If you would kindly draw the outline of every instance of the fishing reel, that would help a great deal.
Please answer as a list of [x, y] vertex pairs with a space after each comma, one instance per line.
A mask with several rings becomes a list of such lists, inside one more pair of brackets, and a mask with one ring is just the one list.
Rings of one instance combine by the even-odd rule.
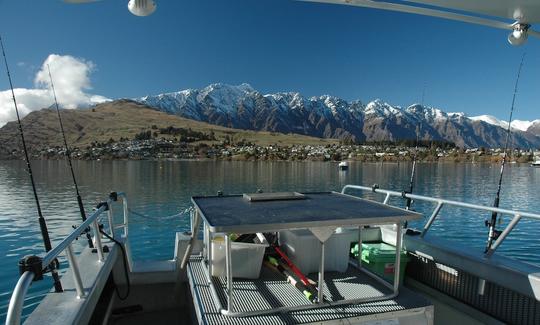
[[[84, 235], [85, 236], [89, 235], [91, 232], [91, 231], [90, 227], [87, 227], [86, 229], [82, 231], [80, 235], [75, 238], [75, 240], [76, 240], [80, 239], [78, 238]], [[103, 252], [108, 253], [109, 251], [109, 249], [107, 245], [103, 245]], [[97, 253], [97, 248], [94, 247], [92, 243], [92, 246], [88, 246], [92, 249], [92, 253]], [[105, 228], [103, 223], [99, 223], [98, 226], [100, 231]], [[73, 230], [74, 229], [78, 229], [76, 225], [72, 225]], [[93, 240], [89, 239], [89, 243], [93, 242], [91, 241]]]
[[[82, 231], [80, 235], [75, 238], [75, 240], [77, 240], [82, 236], [86, 236], [86, 235], [91, 233], [91, 231], [90, 227], [88, 227]], [[78, 226], [76, 225], [72, 225], [72, 227], [74, 230], [78, 228]]]
[[18, 261], [19, 273], [21, 275], [28, 271], [33, 273], [34, 275], [33, 281], [37, 281], [42, 280], [45, 273], [49, 273], [55, 270], [60, 268], [60, 263], [56, 257], [47, 267], [43, 268], [43, 258], [35, 255], [27, 255]]

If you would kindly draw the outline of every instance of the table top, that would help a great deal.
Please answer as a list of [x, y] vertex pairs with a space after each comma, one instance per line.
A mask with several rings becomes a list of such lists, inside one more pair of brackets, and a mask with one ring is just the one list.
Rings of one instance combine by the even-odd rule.
[[335, 192], [319, 192], [317, 193], [303, 193], [305, 197], [292, 200], [283, 198], [277, 195], [275, 200], [251, 201], [243, 195], [211, 196], [200, 196], [192, 197], [192, 201], [212, 232], [241, 233], [250, 233], [321, 227], [357, 226], [379, 224], [394, 224], [405, 220], [409, 221], [421, 218], [422, 214], [390, 206], [377, 202]]

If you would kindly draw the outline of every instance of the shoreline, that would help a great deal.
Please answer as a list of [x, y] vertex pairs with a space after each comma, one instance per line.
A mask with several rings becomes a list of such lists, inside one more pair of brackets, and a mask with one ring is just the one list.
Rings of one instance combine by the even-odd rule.
[[[411, 147], [395, 144], [321, 144], [317, 145], [309, 144], [281, 144], [260, 145], [244, 141], [237, 143], [180, 142], [163, 138], [138, 140], [126, 140], [119, 142], [111, 141], [104, 143], [93, 143], [89, 146], [83, 147], [71, 147], [70, 154], [72, 160], [96, 161], [101, 160], [200, 160], [247, 161], [349, 161], [372, 162], [409, 162], [415, 160], [419, 162], [491, 163], [500, 163], [505, 155], [502, 149], [476, 148], [465, 149], [449, 146], [438, 146], [433, 144], [426, 146]], [[65, 160], [66, 152], [63, 146], [30, 147], [30, 159], [49, 160]], [[535, 156], [540, 156], [540, 151], [517, 149], [509, 149], [507, 153], [508, 157], [508, 162], [529, 163], [535, 160]], [[0, 160], [22, 159], [23, 153], [19, 148], [8, 153], [0, 154]]]
[[[100, 158], [96, 159], [72, 159], [73, 161], [96, 162], [129, 161], [141, 161], [164, 162], [251, 162], [249, 163], [258, 162], [299, 163], [322, 163], [337, 164], [342, 161], [346, 161], [350, 163], [385, 164], [397, 164], [404, 163], [411, 164], [413, 160], [359, 160], [355, 159], [333, 160], [311, 160], [307, 159], [303, 160], [262, 159], [254, 160], [256, 159], [247, 160], [243, 159], [189, 158], [160, 158], [140, 159], [118, 158], [109, 159], [105, 158]], [[417, 160], [416, 163], [429, 164], [449, 164], [494, 165], [500, 165], [501, 161], [490, 161], [486, 160], [482, 161], [458, 160], [459, 161], [444, 159], [438, 160]], [[65, 161], [65, 158], [61, 157], [57, 157], [55, 158], [35, 158], [30, 161], [47, 161], [56, 162]], [[530, 165], [531, 161], [507, 161], [507, 164], [512, 165]], [[8, 162], [13, 161], [25, 161], [22, 159], [0, 159], [0, 161]]]

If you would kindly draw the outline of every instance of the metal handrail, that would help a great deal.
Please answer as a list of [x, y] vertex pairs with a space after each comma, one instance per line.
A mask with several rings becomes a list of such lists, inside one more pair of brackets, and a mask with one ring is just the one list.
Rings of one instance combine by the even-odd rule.
[[27, 271], [22, 274], [17, 283], [11, 298], [8, 309], [6, 321], [6, 324], [20, 324], [23, 305], [26, 294], [34, 278], [34, 272]]
[[342, 193], [345, 193], [347, 189], [359, 189], [365, 191], [367, 191], [384, 194], [397, 197], [408, 198], [415, 200], [424, 201], [435, 203], [439, 203], [456, 206], [500, 213], [500, 214], [513, 215], [519, 214], [523, 217], [529, 218], [536, 219], [540, 220], [540, 214], [533, 213], [492, 207], [450, 200], [419, 195], [376, 188], [364, 186], [354, 185], [345, 185], [342, 190]]
[[[101, 206], [100, 208], [95, 211], [90, 217], [72, 232], [63, 240], [43, 257], [43, 265], [47, 266], [55, 260], [65, 249], [89, 227], [106, 208], [105, 206]], [[110, 199], [106, 202], [109, 204], [112, 203]]]
[[512, 220], [508, 224], [490, 248], [485, 252], [485, 257], [489, 258], [501, 244], [508, 235], [522, 218], [526, 218], [540, 220], [540, 214], [528, 212], [512, 210], [489, 206], [480, 205], [456, 201], [420, 195], [402, 192], [381, 189], [376, 186], [371, 187], [355, 185], [345, 185], [342, 190], [341, 193], [345, 194], [348, 189], [353, 189], [372, 192], [386, 195], [383, 204], [388, 204], [390, 197], [399, 197], [405, 199], [409, 199], [428, 202], [437, 204], [428, 220], [424, 226], [421, 235], [419, 236], [424, 237], [435, 220], [443, 206], [446, 205], [498, 213], [502, 215], [509, 215], [513, 216]]
[[[99, 227], [98, 218], [115, 200], [110, 195], [109, 199], [96, 210], [80, 225], [65, 238], [55, 247], [44, 256], [42, 260], [43, 270], [49, 266], [62, 252], [66, 251], [69, 264], [72, 270], [78, 299], [85, 297], [84, 287], [82, 283], [78, 266], [73, 254], [72, 243], [84, 232], [91, 227], [94, 229], [94, 239], [98, 255], [98, 261], [103, 262], [104, 260], [103, 249]], [[16, 325], [20, 324], [22, 311], [26, 294], [34, 279], [35, 275], [32, 271], [26, 271], [20, 277], [15, 287], [11, 298], [9, 304], [6, 320], [6, 324], [12, 325]], [[124, 209], [124, 223], [117, 226], [124, 227], [124, 237], [127, 238], [128, 230], [128, 220], [127, 197], [123, 192], [117, 192], [117, 197], [122, 198]], [[116, 228], [112, 224], [112, 219], [110, 216], [109, 221], [111, 224], [111, 231]], [[114, 237], [114, 231], [110, 234]]]

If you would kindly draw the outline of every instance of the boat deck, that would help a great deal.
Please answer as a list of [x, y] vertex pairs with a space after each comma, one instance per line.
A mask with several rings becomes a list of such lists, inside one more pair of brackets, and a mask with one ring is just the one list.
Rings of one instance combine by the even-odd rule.
[[[388, 318], [396, 318], [402, 315], [417, 314], [423, 312], [423, 308], [431, 306], [430, 302], [421, 296], [405, 288], [401, 289], [399, 296], [393, 299], [354, 305], [349, 305], [336, 307], [332, 306], [332, 301], [363, 297], [381, 296], [391, 293], [389, 289], [367, 275], [360, 272], [352, 267], [345, 273], [327, 272], [325, 276], [324, 291], [327, 307], [308, 310], [247, 317], [233, 317], [222, 315], [216, 306], [205, 273], [205, 267], [201, 257], [192, 256], [188, 265], [188, 276], [193, 296], [196, 313], [200, 323], [209, 324], [300, 324], [340, 320], [348, 318], [362, 318], [377, 314], [379, 320], [385, 313]], [[255, 280], [234, 279], [234, 311], [247, 311], [304, 305], [309, 303], [306, 297], [296, 288], [284, 280], [282, 276], [263, 266], [260, 278]], [[225, 278], [213, 278], [214, 283], [217, 293], [222, 305], [226, 307]], [[315, 273], [312, 278], [316, 277]]]

